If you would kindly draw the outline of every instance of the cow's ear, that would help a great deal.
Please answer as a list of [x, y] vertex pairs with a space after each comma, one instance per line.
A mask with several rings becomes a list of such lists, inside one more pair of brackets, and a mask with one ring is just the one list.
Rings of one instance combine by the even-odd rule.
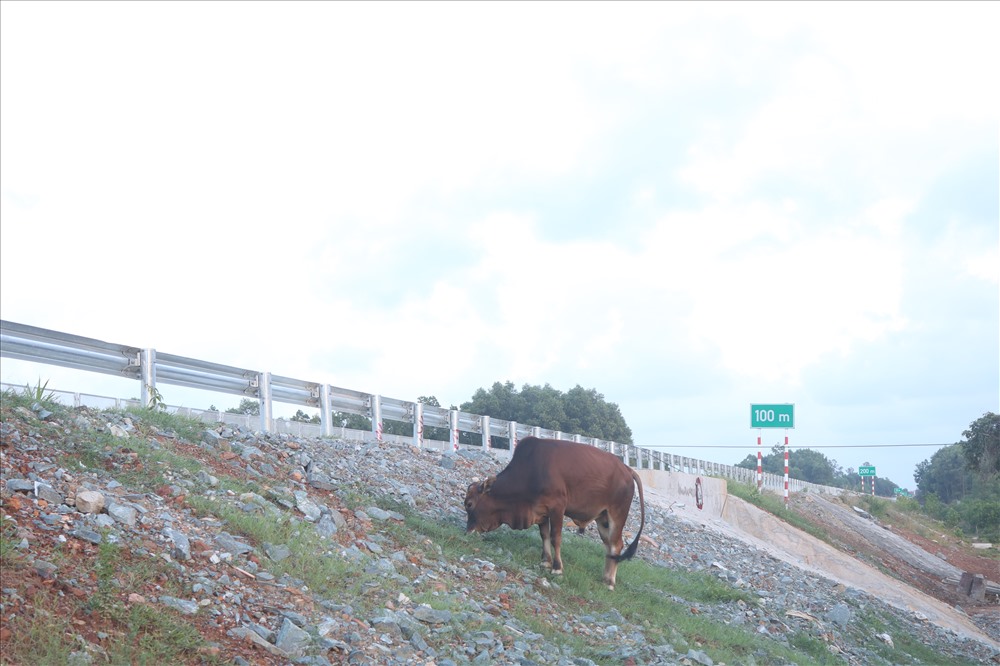
[[488, 494], [492, 487], [496, 477], [494, 476], [489, 476], [480, 486], [480, 491], [484, 494]]

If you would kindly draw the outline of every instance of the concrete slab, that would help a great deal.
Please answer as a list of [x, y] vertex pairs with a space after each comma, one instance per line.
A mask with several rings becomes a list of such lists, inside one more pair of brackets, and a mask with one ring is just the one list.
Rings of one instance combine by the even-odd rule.
[[[898, 608], [920, 614], [936, 625], [950, 629], [1000, 649], [1000, 644], [985, 634], [966, 616], [948, 605], [893, 578], [738, 498], [728, 496], [726, 480], [682, 473], [653, 470], [636, 470], [642, 480], [647, 503], [668, 509], [680, 519], [699, 524], [730, 537], [739, 539], [790, 564], [848, 586], [862, 590]], [[702, 508], [697, 507], [697, 489], [700, 483], [702, 493]]]

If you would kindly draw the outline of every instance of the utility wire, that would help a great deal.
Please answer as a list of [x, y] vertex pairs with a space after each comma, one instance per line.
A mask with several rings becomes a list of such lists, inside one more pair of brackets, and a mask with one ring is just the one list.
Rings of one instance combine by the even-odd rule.
[[[953, 444], [878, 444], [856, 445], [797, 445], [789, 444], [789, 448], [810, 449], [862, 448], [883, 448], [900, 447], [904, 448], [917, 447], [941, 447], [950, 446]], [[692, 448], [715, 449], [731, 449], [758, 448], [758, 444], [747, 444], [745, 445], [647, 445], [642, 448]], [[778, 443], [774, 445], [784, 448], [784, 444]], [[765, 447], [762, 443], [761, 448]]]

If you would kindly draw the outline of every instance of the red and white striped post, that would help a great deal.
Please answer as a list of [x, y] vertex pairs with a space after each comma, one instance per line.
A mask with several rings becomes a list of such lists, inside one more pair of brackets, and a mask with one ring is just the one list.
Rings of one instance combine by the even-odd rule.
[[784, 502], [787, 507], [789, 496], [789, 439], [786, 432], [784, 444]]
[[762, 443], [761, 430], [758, 428], [757, 446], [758, 444], [757, 469], [757, 488], [759, 493], [761, 490], [763, 481], [762, 472], [762, 453], [761, 449]]

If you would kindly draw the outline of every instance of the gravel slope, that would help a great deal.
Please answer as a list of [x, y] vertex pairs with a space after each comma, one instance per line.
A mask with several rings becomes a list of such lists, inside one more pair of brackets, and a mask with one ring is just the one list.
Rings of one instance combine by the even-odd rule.
[[[132, 590], [124, 582], [117, 596], [126, 604], [149, 604], [181, 614], [211, 642], [203, 655], [235, 664], [543, 664], [595, 664], [568, 651], [564, 644], [548, 642], [507, 612], [512, 600], [535, 606], [565, 632], [600, 640], [607, 646], [603, 664], [714, 664], [711, 650], [648, 642], [643, 627], [615, 613], [597, 616], [549, 602], [550, 579], [537, 570], [506, 568], [475, 556], [455, 561], [436, 555], [434, 544], [395, 544], [383, 527], [403, 518], [385, 506], [349, 509], [345, 497], [356, 481], [458, 531], [464, 526], [463, 493], [470, 480], [500, 471], [503, 463], [480, 451], [447, 453], [402, 445], [331, 441], [208, 427], [198, 442], [185, 442], [168, 432], [150, 432], [125, 415], [78, 410], [64, 417], [20, 408], [6, 411], [0, 430], [0, 496], [4, 518], [15, 523], [14, 536], [23, 564], [3, 572], [0, 646], [11, 645], [23, 629], [16, 618], [31, 614], [32, 591], [59, 589], [53, 601], [73, 613], [72, 599], [94, 594], [93, 557], [103, 538], [124, 545], [123, 557], [161, 561], [188, 593], [171, 597], [155, 584]], [[801, 569], [747, 543], [678, 519], [668, 508], [650, 504], [639, 558], [666, 568], [707, 571], [760, 599], [760, 603], [687, 604], [697, 613], [785, 644], [796, 631], [824, 640], [836, 661], [847, 664], [921, 663], [899, 650], [884, 656], [894, 637], [875, 633], [862, 619], [869, 611], [890, 619], [945, 655], [975, 663], [1000, 663], [1000, 650], [933, 624], [919, 613], [900, 611], [863, 592]], [[228, 502], [253, 515], [291, 515], [329, 540], [328, 556], [354, 561], [383, 582], [370, 591], [388, 598], [378, 611], [362, 612], [356, 599], [318, 596], [296, 579], [272, 575], [267, 568], [288, 554], [284, 544], [252, 544], [227, 532], [224, 524], [190, 510], [190, 498], [200, 496]], [[153, 493], [129, 487], [129, 473], [145, 463], [133, 450], [140, 440], [145, 446], [170, 448], [203, 461], [202, 471], [165, 470], [167, 482]], [[110, 433], [117, 438], [98, 469], [62, 469], [57, 456], [85, 433]], [[74, 620], [81, 663], [98, 663], [117, 627], [98, 614]], [[256, 480], [269, 492], [231, 495], [219, 489], [219, 476]], [[436, 609], [410, 600], [429, 591], [444, 602]], [[469, 629], [487, 620], [496, 630]], [[746, 663], [771, 663], [762, 654]], [[87, 504], [97, 494], [104, 507]], [[618, 576], [629, 576], [626, 563]]]

